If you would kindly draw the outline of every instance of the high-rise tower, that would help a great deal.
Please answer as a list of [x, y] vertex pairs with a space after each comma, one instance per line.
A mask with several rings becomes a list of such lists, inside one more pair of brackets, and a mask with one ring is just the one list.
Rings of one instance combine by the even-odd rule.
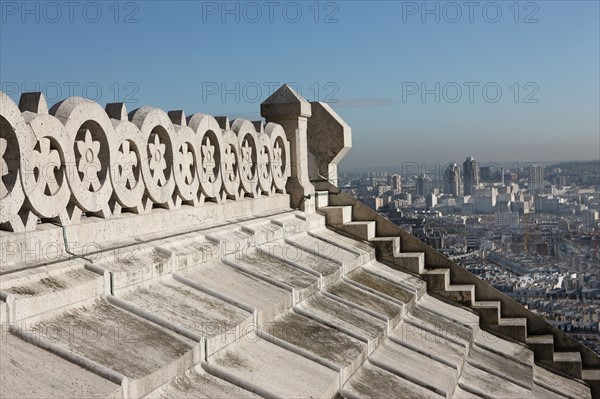
[[540, 189], [544, 187], [544, 170], [542, 165], [532, 164], [527, 167], [526, 175], [528, 180], [528, 185], [529, 189]]
[[445, 171], [444, 176], [444, 191], [446, 194], [450, 194], [454, 196], [459, 196], [461, 193], [461, 177], [460, 168], [457, 163], [451, 163]]
[[467, 157], [465, 162], [463, 164], [463, 169], [464, 195], [472, 195], [473, 186], [477, 186], [479, 183], [479, 168], [478, 164], [473, 157]]
[[392, 191], [394, 191], [394, 193], [398, 193], [401, 192], [401, 176], [398, 174], [390, 174], [392, 175], [388, 175], [388, 183], [391, 187]]
[[432, 184], [432, 180], [427, 176], [424, 173], [417, 177], [416, 186], [416, 193], [419, 195], [425, 196], [431, 192]]

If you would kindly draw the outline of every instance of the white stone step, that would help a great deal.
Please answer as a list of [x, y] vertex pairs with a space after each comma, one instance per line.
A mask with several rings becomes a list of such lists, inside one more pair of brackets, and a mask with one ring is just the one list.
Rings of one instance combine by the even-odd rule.
[[439, 294], [446, 298], [463, 305], [468, 306], [472, 306], [473, 301], [475, 300], [475, 285], [471, 284], [464, 284], [462, 285], [448, 285], [445, 291], [440, 292]]
[[281, 260], [258, 251], [254, 247], [250, 249], [224, 256], [223, 261], [230, 266], [238, 268], [243, 271], [273, 284], [277, 284], [283, 287], [289, 287], [293, 289], [295, 303], [306, 298], [319, 290], [320, 286], [319, 278], [313, 274], [306, 272]]
[[420, 299], [427, 291], [426, 282], [415, 276], [400, 270], [394, 269], [377, 261], [371, 261], [363, 266], [363, 270], [382, 278], [404, 287], [415, 292]]
[[[295, 312], [288, 312], [262, 328], [262, 332], [287, 343], [335, 365], [341, 370], [343, 384], [360, 366], [366, 360], [368, 353], [367, 343], [319, 322]], [[268, 339], [264, 334], [263, 338]]]
[[170, 277], [150, 285], [137, 287], [133, 290], [119, 295], [121, 299], [160, 318], [182, 327], [206, 342], [205, 348], [209, 355], [236, 340], [241, 339], [245, 331], [250, 328], [253, 322], [253, 313], [186, 285], [179, 282]]
[[370, 353], [377, 347], [385, 335], [387, 330], [387, 323], [353, 307], [320, 294], [317, 294], [294, 307], [295, 312], [307, 316], [327, 325], [337, 329], [353, 337], [368, 343]]
[[388, 299], [399, 302], [406, 307], [413, 304], [416, 300], [416, 294], [414, 291], [385, 279], [379, 277], [371, 273], [366, 272], [361, 269], [357, 269], [347, 276], [347, 280], [359, 285], [364, 289], [370, 292]]
[[360, 266], [365, 262], [364, 257], [369, 256], [358, 249], [349, 250], [348, 247], [351, 245], [344, 241], [331, 239], [330, 234], [335, 234], [325, 228], [308, 234], [301, 234], [285, 241], [291, 245], [311, 253], [318, 257], [327, 259], [333, 261], [337, 261], [342, 263], [344, 267], [344, 274]]
[[524, 398], [531, 397], [531, 390], [510, 382], [501, 377], [478, 368], [467, 363], [464, 367], [461, 377], [458, 383], [462, 389], [475, 394], [481, 397], [499, 397], [498, 393], [502, 391], [502, 397], [511, 398]]
[[510, 339], [520, 342], [525, 343], [527, 336], [527, 318], [501, 318], [497, 325], [487, 325], [486, 329], [490, 330]]
[[526, 339], [526, 343], [528, 347], [532, 349], [535, 355], [535, 359], [539, 361], [548, 360], [554, 360], [554, 339], [552, 335], [535, 335], [533, 336], [528, 336]]
[[293, 245], [283, 239], [263, 244], [258, 247], [259, 251], [263, 252], [271, 256], [279, 259], [302, 270], [318, 275], [322, 280], [322, 286], [329, 285], [343, 276], [344, 270], [342, 262], [333, 260], [333, 257], [330, 258], [319, 256], [301, 247]]
[[517, 362], [512, 359], [505, 357], [505, 355], [489, 351], [477, 345], [473, 345], [470, 350], [467, 362], [472, 365], [486, 371], [501, 377], [505, 380], [513, 383], [527, 389], [531, 388], [531, 383], [533, 379], [533, 363], [525, 364]]
[[98, 300], [90, 304], [58, 314], [50, 318], [39, 321], [30, 327], [29, 332], [45, 336], [51, 331], [51, 342], [63, 351], [75, 354], [125, 377], [129, 380], [128, 397], [140, 397], [152, 391], [173, 378], [182, 370], [188, 369], [201, 360], [201, 349], [199, 344], [147, 321], [131, 313], [114, 306], [103, 300]]
[[318, 209], [329, 206], [329, 192], [327, 191], [316, 191], [315, 194], [315, 203], [316, 209]]
[[376, 250], [377, 258], [381, 261], [392, 264], [398, 268], [406, 270], [416, 274], [421, 274], [425, 269], [425, 254], [421, 252], [401, 252], [400, 237], [373, 237], [368, 241], [375, 246]]
[[312, 397], [316, 398], [333, 397], [340, 387], [340, 373], [291, 351], [278, 346], [258, 337], [254, 339], [241, 340], [238, 344], [229, 346], [226, 350], [211, 358], [204, 366], [210, 373], [233, 384], [264, 397], [279, 397], [283, 398], [302, 397]]
[[369, 240], [371, 244], [373, 244], [376, 249], [376, 253], [378, 257], [392, 257], [397, 256], [400, 252], [400, 237], [379, 237], [375, 236]]
[[275, 223], [283, 226], [285, 237], [293, 236], [301, 233], [307, 231], [308, 225], [306, 219], [303, 214], [297, 214], [293, 213], [295, 214], [276, 217], [270, 219]]
[[459, 376], [458, 370], [454, 368], [408, 348], [389, 341], [383, 344], [371, 355], [369, 359], [371, 363], [385, 370], [435, 392], [441, 396], [448, 397], [454, 389], [457, 380]]
[[259, 245], [268, 242], [283, 238], [284, 236], [284, 225], [270, 221], [269, 222], [265, 222], [249, 224], [245, 224], [242, 229], [244, 231], [249, 232], [254, 234], [256, 244]]
[[443, 268], [441, 269], [425, 269], [421, 275], [425, 279], [427, 283], [427, 287], [429, 292], [433, 292], [437, 293], [445, 291], [448, 287], [450, 275], [450, 270]]
[[465, 358], [465, 348], [443, 337], [430, 332], [413, 324], [409, 324], [405, 322], [401, 322], [390, 334], [390, 339], [397, 343], [431, 358], [434, 360], [439, 361], [460, 371]]
[[352, 399], [363, 398], [374, 398], [375, 396], [383, 398], [395, 398], [400, 397], [440, 399], [444, 397], [433, 391], [374, 365], [367, 361], [359, 370], [345, 385], [341, 393], [344, 398]]
[[393, 328], [402, 318], [404, 314], [404, 307], [398, 303], [381, 297], [358, 287], [345, 281], [341, 281], [326, 288], [326, 295], [341, 302], [354, 307], [380, 319], [387, 321], [389, 329]]
[[497, 325], [500, 318], [500, 313], [501, 305], [500, 301], [474, 301], [472, 307], [473, 310], [479, 314], [480, 320], [483, 325], [493, 324]]
[[355, 239], [335, 232], [327, 228], [321, 228], [309, 232], [309, 235], [329, 242], [337, 246], [344, 248], [349, 251], [357, 253], [366, 258], [375, 259], [375, 247], [370, 243]]
[[372, 221], [351, 221], [345, 223], [341, 226], [338, 227], [357, 239], [368, 241], [375, 237], [375, 232], [376, 222]]
[[[560, 393], [563, 397], [576, 398], [590, 398], [590, 387], [586, 386], [584, 382], [556, 374], [543, 367], [535, 365], [534, 368], [534, 383], [548, 389]], [[600, 379], [600, 372], [598, 369], [594, 369], [590, 372], [582, 371], [582, 378], [591, 384]]]
[[130, 288], [139, 284], [153, 280], [174, 271], [175, 257], [172, 251], [168, 250], [163, 250], [160, 246], [163, 242], [151, 242], [132, 246], [121, 249], [116, 256], [103, 257], [94, 263], [95, 266], [108, 270], [111, 274], [112, 288], [112, 292], [116, 292], [120, 290]]
[[256, 247], [255, 233], [248, 231], [243, 231], [241, 227], [235, 227], [227, 226], [225, 227], [211, 230], [207, 233], [206, 238], [221, 246], [221, 255], [223, 256], [228, 255], [242, 250], [246, 248]]
[[417, 304], [405, 318], [406, 321], [411, 324], [443, 338], [451, 341], [467, 350], [471, 343], [473, 338], [474, 332], [473, 326], [459, 322], [435, 312], [430, 309], [424, 308]]
[[206, 262], [212, 259], [216, 259], [220, 257], [220, 245], [208, 239], [203, 235], [194, 232], [184, 235], [167, 238], [156, 243], [156, 247], [166, 253], [168, 251], [172, 252], [174, 256], [175, 265], [173, 269], [178, 270], [193, 266], [197, 264]]
[[438, 315], [447, 320], [469, 327], [474, 330], [479, 330], [480, 320], [476, 313], [469, 309], [464, 307], [458, 307], [446, 301], [443, 301], [428, 294], [424, 294], [420, 299], [418, 303], [419, 308]]
[[222, 295], [256, 310], [259, 323], [271, 320], [275, 317], [291, 307], [293, 303], [292, 292], [281, 288], [268, 282], [216, 261], [210, 262], [180, 271], [178, 274], [196, 284], [199, 288]]
[[395, 266], [405, 269], [413, 273], [418, 274], [422, 274], [425, 269], [425, 254], [420, 252], [401, 252], [394, 257], [393, 262]]
[[0, 391], [3, 398], [24, 398], [37, 397], [41, 398], [76, 397], [97, 398], [116, 397], [122, 397], [123, 393], [120, 385], [99, 376], [44, 349], [40, 348], [13, 335], [7, 331], [3, 331], [0, 361], [1, 379], [1, 387]]
[[319, 211], [325, 214], [326, 220], [326, 224], [334, 226], [339, 226], [352, 221], [352, 206], [328, 206], [319, 209]]
[[476, 333], [474, 341], [477, 346], [491, 352], [509, 359], [516, 363], [528, 366], [534, 365], [534, 354], [527, 346], [522, 343], [507, 340], [499, 337], [484, 330], [479, 329]]
[[548, 365], [548, 366], [572, 377], [580, 379], [582, 378], [582, 367], [581, 356], [580, 352], [554, 352], [554, 357], [553, 361], [544, 361], [541, 363]]
[[261, 397], [253, 393], [212, 375], [203, 370], [199, 365], [177, 377], [172, 381], [146, 396], [147, 399], [163, 399], [167, 398], [184, 399], [228, 399], [232, 398], [241, 399], [260, 399]]
[[6, 302], [2, 302], [3, 308], [2, 315], [8, 322], [9, 312], [13, 322], [39, 315], [82, 302], [82, 301], [95, 298], [108, 292], [109, 288], [108, 274], [105, 276], [87, 269], [83, 260], [78, 259], [67, 262], [61, 262], [62, 267], [55, 265], [56, 267], [40, 273], [21, 278], [9, 275], [9, 278], [0, 277], [0, 289], [9, 295]]

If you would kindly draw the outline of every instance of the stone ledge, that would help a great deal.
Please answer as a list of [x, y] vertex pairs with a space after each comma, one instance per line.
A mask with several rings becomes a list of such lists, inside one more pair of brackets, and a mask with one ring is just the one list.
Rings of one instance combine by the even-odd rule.
[[[145, 236], [160, 234], [163, 238], [171, 234], [180, 234], [184, 232], [217, 226], [222, 223], [231, 223], [236, 219], [257, 217], [262, 215], [273, 214], [290, 210], [289, 206], [290, 200], [286, 193], [253, 199], [247, 198], [220, 204], [206, 203], [198, 207], [185, 206], [176, 210], [156, 209], [151, 213], [141, 215], [131, 214], [122, 214], [119, 218], [105, 219], [92, 217], [85, 219], [79, 224], [66, 227], [67, 240], [71, 251], [89, 257], [96, 253], [109, 250], [111, 256], [119, 257], [118, 253], [110, 249], [121, 248], [145, 241]], [[71, 257], [65, 252], [61, 227], [50, 225], [40, 225], [43, 227], [34, 231], [13, 233], [3, 232], [0, 238], [2, 263], [0, 274], [10, 273], [21, 269], [65, 260]]]

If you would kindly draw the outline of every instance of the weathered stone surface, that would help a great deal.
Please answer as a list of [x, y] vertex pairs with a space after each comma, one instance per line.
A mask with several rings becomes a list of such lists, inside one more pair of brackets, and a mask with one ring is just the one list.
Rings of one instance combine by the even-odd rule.
[[55, 343], [65, 349], [110, 369], [127, 377], [140, 385], [136, 389], [139, 395], [146, 393], [160, 385], [161, 378], [155, 378], [163, 374], [162, 378], [169, 376], [174, 377], [176, 371], [191, 367], [194, 363], [193, 345], [183, 338], [177, 338], [172, 334], [125, 311], [101, 301], [60, 314], [55, 317], [43, 320], [30, 327], [33, 334], [50, 334]]
[[244, 387], [258, 386], [273, 396], [287, 398], [310, 397], [319, 398], [333, 396], [339, 387], [339, 378], [338, 373], [290, 351], [270, 343], [262, 339], [248, 339], [234, 345], [214, 359], [214, 363], [219, 369], [213, 372], [220, 375], [219, 370], [224, 370], [232, 376], [229, 382], [233, 382]]
[[451, 395], [454, 390], [456, 379], [458, 375], [458, 371], [453, 368], [403, 346], [388, 341], [382, 344], [370, 357], [370, 361], [377, 366], [429, 389], [443, 396]]
[[425, 398], [443, 398], [443, 396], [401, 377], [370, 364], [366, 363], [344, 387], [351, 395], [361, 398], [374, 398], [384, 397], [391, 398], [400, 395], [404, 398], [410, 399]]
[[241, 304], [246, 308], [255, 310], [257, 314], [257, 322], [261, 323], [272, 319], [277, 315], [292, 306], [293, 300], [292, 292], [284, 289], [253, 276], [247, 274], [240, 270], [218, 262], [209, 262], [199, 266], [186, 269], [179, 274], [196, 284], [200, 288], [216, 292]]
[[463, 386], [463, 389], [482, 397], [497, 397], [520, 398], [524, 398], [533, 396], [531, 390], [515, 384], [496, 375], [467, 364], [463, 369], [461, 377], [459, 381], [459, 385]]
[[311, 110], [312, 114], [308, 121], [308, 133], [307, 138], [309, 151], [314, 155], [313, 162], [309, 167], [311, 174], [311, 179], [327, 179], [333, 184], [337, 186], [338, 166], [339, 161], [348, 153], [352, 146], [351, 133], [351, 129], [333, 109], [328, 104], [320, 102], [311, 102]]
[[9, 333], [4, 333], [0, 350], [0, 396], [4, 398], [28, 398], [69, 397], [73, 398], [84, 397], [91, 398], [118, 397], [122, 396], [121, 387], [86, 370], [42, 349], [23, 341]]
[[381, 320], [350, 306], [327, 297], [323, 295], [317, 294], [298, 305], [296, 309], [305, 312], [316, 319], [325, 321], [330, 325], [343, 331], [347, 331], [362, 337], [369, 339], [376, 339], [383, 335], [387, 328], [386, 323]]
[[226, 259], [233, 264], [239, 265], [242, 269], [262, 275], [268, 278], [273, 279], [281, 283], [297, 289], [303, 289], [308, 288], [316, 284], [318, 280], [317, 277], [296, 268], [279, 259], [271, 257], [266, 253], [262, 253], [255, 250], [251, 250], [227, 256]]
[[254, 394], [235, 385], [213, 376], [205, 372], [200, 368], [200, 370], [193, 369], [180, 376], [176, 377], [173, 381], [169, 383], [148, 395], [147, 398], [157, 399], [161, 398], [168, 399], [174, 398], [181, 399], [194, 399], [198, 398], [205, 399], [229, 399], [233, 398], [246, 399], [257, 399], [261, 397]]

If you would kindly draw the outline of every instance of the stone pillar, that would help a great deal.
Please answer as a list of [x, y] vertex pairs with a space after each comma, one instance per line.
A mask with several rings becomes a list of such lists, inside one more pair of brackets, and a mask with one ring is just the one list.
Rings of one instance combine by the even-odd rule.
[[[261, 115], [269, 122], [277, 123], [282, 126], [290, 143], [290, 162], [291, 176], [286, 183], [286, 191], [290, 194], [291, 208], [298, 208], [308, 213], [314, 212], [314, 187], [309, 180], [308, 161], [308, 150], [307, 135], [308, 119], [311, 115], [311, 104], [295, 92], [287, 85], [283, 85], [261, 104]], [[311, 198], [307, 198], [310, 194]]]
[[311, 174], [311, 180], [326, 180], [337, 187], [338, 183], [338, 164], [352, 147], [351, 132], [351, 128], [328, 104], [319, 102], [311, 102], [311, 107], [312, 115], [308, 122], [308, 149], [313, 156], [310, 159], [309, 166]]

